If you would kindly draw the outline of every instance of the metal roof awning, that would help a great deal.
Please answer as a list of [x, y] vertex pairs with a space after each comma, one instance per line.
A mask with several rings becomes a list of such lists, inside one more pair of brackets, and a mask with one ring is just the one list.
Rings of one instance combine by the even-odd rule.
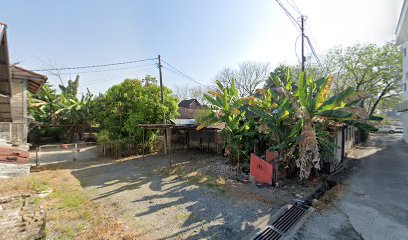
[[12, 79], [17, 79], [28, 80], [28, 84], [27, 88], [31, 93], [35, 94], [43, 85], [47, 80], [48, 78], [47, 76], [36, 73], [18, 66], [10, 66]]
[[146, 129], [165, 129], [172, 128], [176, 125], [174, 124], [139, 124], [135, 126], [140, 127]]

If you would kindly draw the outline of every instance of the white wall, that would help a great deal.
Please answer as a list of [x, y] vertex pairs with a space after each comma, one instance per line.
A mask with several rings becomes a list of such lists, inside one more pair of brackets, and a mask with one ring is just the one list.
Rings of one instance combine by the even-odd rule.
[[402, 85], [407, 84], [407, 89], [403, 94], [405, 100], [408, 100], [408, 42], [404, 42], [401, 46], [401, 48], [403, 56], [403, 72]]
[[[404, 92], [403, 91], [403, 96], [405, 101], [408, 101], [408, 43], [407, 41], [400, 45], [402, 46], [401, 47], [403, 56], [403, 75], [402, 82], [401, 82], [403, 90], [404, 90], [404, 83], [406, 86], [406, 88]], [[404, 127], [404, 132], [403, 137], [404, 135], [404, 139], [408, 144], [408, 112], [402, 112], [400, 116], [402, 122]]]

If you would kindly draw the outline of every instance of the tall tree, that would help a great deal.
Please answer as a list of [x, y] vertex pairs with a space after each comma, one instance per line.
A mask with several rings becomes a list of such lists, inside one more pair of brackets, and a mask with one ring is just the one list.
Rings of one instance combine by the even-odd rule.
[[350, 86], [357, 92], [365, 92], [369, 94], [371, 98], [361, 101], [360, 106], [365, 108], [372, 116], [380, 104], [384, 99], [399, 98], [401, 93], [401, 89], [400, 82], [402, 70], [402, 57], [397, 46], [390, 42], [382, 46], [378, 46], [374, 44], [358, 44], [345, 48], [337, 47], [330, 50], [324, 57], [325, 64], [332, 73], [335, 79], [333, 88], [334, 92], [338, 92]]
[[125, 81], [108, 89], [106, 93], [97, 97], [94, 109], [96, 116], [97, 122], [100, 123], [100, 128], [106, 132], [111, 140], [119, 140], [130, 141], [136, 143], [142, 143], [142, 130], [136, 127], [137, 124], [160, 123], [164, 114], [169, 119], [174, 118], [177, 114], [177, 107], [178, 99], [172, 95], [171, 90], [164, 86], [164, 106], [161, 102], [160, 93], [160, 87], [156, 84], [151, 83], [143, 86], [142, 81], [135, 79], [126, 79]]
[[220, 81], [224, 85], [230, 87], [233, 79], [235, 80], [235, 84], [238, 91], [240, 97], [244, 97], [253, 95], [256, 93], [256, 89], [263, 87], [269, 75], [269, 63], [256, 62], [252, 61], [246, 61], [239, 64], [237, 69], [227, 67], [222, 70], [215, 76], [216, 80]]
[[60, 90], [63, 95], [68, 96], [72, 98], [77, 98], [79, 85], [79, 75], [77, 75], [75, 79], [76, 80], [68, 80], [67, 85], [59, 85]]
[[206, 104], [208, 102], [205, 98], [204, 95], [207, 91], [207, 89], [205, 87], [199, 86], [190, 87], [189, 85], [183, 85], [181, 86], [176, 86], [174, 90], [175, 95], [181, 100], [196, 99], [202, 104]]

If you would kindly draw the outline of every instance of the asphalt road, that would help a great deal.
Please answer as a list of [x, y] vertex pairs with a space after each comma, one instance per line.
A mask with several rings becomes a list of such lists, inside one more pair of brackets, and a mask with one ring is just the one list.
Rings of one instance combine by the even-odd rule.
[[378, 134], [373, 136], [367, 145], [358, 149], [354, 157], [356, 162], [352, 163], [355, 166], [350, 177], [345, 180], [346, 190], [345, 195], [334, 203], [334, 207], [314, 214], [300, 230], [294, 238], [299, 239], [408, 239], [408, 145], [401, 140], [402, 134]]

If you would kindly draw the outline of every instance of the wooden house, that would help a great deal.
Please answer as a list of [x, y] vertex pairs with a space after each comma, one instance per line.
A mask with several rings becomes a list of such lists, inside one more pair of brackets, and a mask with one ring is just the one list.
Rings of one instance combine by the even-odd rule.
[[7, 42], [6, 35], [6, 25], [0, 23], [0, 35], [1, 39], [0, 52], [0, 145], [7, 146], [13, 145], [24, 149], [28, 149], [27, 140], [28, 128], [29, 120], [27, 108], [28, 96], [28, 92], [35, 93], [39, 90], [46, 81], [48, 77], [33, 72], [17, 66], [10, 66], [9, 63]]

